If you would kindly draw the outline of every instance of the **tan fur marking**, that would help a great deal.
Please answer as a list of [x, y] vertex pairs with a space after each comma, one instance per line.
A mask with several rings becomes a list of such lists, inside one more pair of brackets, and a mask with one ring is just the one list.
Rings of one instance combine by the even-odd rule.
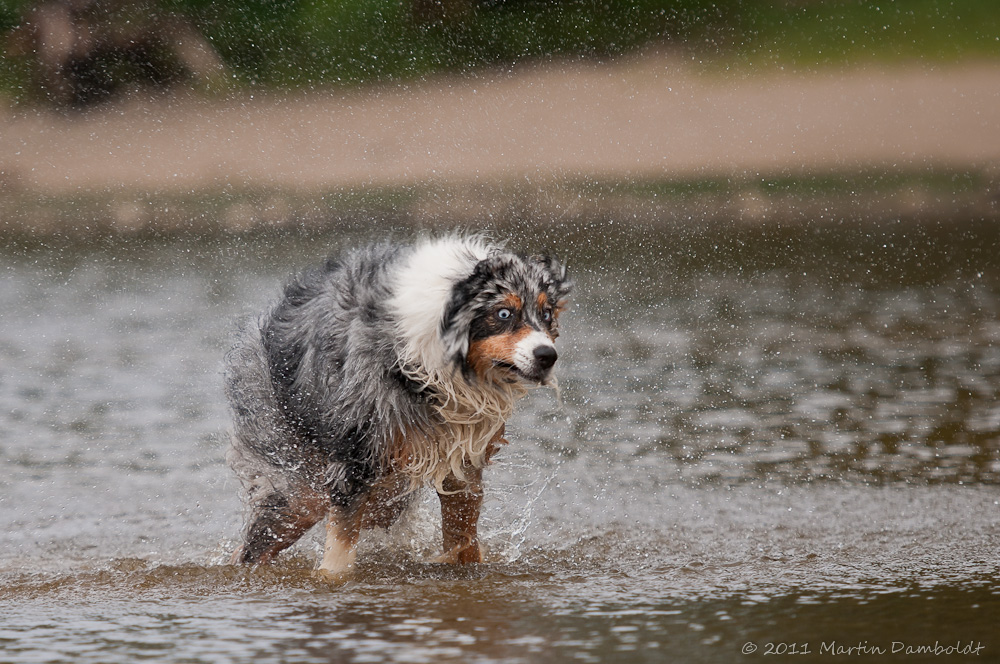
[[439, 494], [442, 518], [443, 554], [436, 560], [453, 564], [483, 563], [483, 552], [478, 537], [477, 527], [483, 498], [482, 468], [465, 468], [465, 480], [461, 481], [452, 476], [447, 477], [443, 484], [444, 492]]
[[[318, 492], [314, 492], [300, 487], [293, 493], [289, 494], [289, 507], [285, 516], [290, 517], [282, 523], [282, 533], [263, 554], [259, 557], [258, 564], [270, 564], [279, 553], [296, 542], [304, 534], [322, 519], [328, 510], [329, 502], [326, 496]], [[246, 545], [241, 545], [232, 554], [230, 564], [240, 564]]]
[[377, 481], [369, 490], [356, 516], [360, 521], [360, 529], [383, 528], [388, 528], [398, 519], [409, 503], [407, 499], [409, 493], [410, 483], [409, 478], [400, 472], [390, 472]]
[[414, 434], [399, 434], [394, 436], [388, 448], [387, 453], [383, 458], [387, 460], [390, 467], [397, 470], [403, 469], [413, 460], [415, 455], [414, 444], [412, 440]]
[[[552, 319], [548, 330], [544, 330], [549, 337], [554, 341], [559, 336], [558, 331], [557, 320], [560, 309], [558, 306], [552, 309]], [[536, 303], [539, 311], [541, 312], [550, 307], [547, 295], [545, 292], [539, 294]]]
[[508, 293], [500, 303], [505, 307], [519, 311], [523, 306], [523, 301], [519, 296], [513, 293]]
[[558, 324], [558, 319], [561, 312], [565, 309], [568, 304], [566, 298], [561, 300], [557, 301], [552, 310], [552, 320], [549, 331], [550, 337], [554, 340], [559, 337]]
[[504, 437], [505, 431], [505, 422], [491, 439], [487, 447], [485, 458], [487, 464], [492, 463], [492, 458], [499, 450], [501, 445], [506, 445], [510, 442]]
[[376, 528], [388, 528], [396, 521], [408, 505], [406, 497], [411, 484], [408, 477], [398, 472], [390, 472], [370, 488], [363, 501], [352, 513], [346, 514], [339, 509], [329, 510], [327, 525], [327, 535], [323, 558], [318, 570], [335, 579], [349, 571], [353, 567], [356, 555], [356, 547], [362, 530]]
[[508, 334], [495, 335], [470, 343], [467, 359], [468, 364], [480, 378], [485, 378], [489, 371], [493, 368], [495, 359], [502, 362], [512, 363], [515, 350], [518, 343], [534, 331], [529, 327], [524, 326]]

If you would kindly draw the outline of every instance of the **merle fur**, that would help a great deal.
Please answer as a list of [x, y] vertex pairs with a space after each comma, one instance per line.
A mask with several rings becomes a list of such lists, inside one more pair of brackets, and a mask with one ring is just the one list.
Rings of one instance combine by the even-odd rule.
[[[245, 534], [242, 562], [255, 562], [280, 538], [295, 540], [302, 534], [289, 525], [296, 519], [295, 494], [321, 495], [344, 514], [358, 507], [367, 490], [387, 472], [385, 451], [398, 434], [415, 430], [432, 431], [440, 422], [433, 388], [414, 381], [400, 358], [400, 331], [387, 304], [393, 293], [393, 276], [413, 248], [385, 243], [354, 250], [291, 279], [280, 299], [255, 325], [246, 326], [227, 358], [226, 389], [235, 422], [229, 461], [247, 490], [251, 511]], [[500, 296], [508, 292], [523, 293], [526, 300], [532, 293], [546, 292], [553, 305], [566, 297], [570, 287], [563, 268], [550, 257], [527, 258], [494, 248], [467, 277], [454, 284], [450, 301], [439, 321], [444, 347], [459, 348], [448, 360], [464, 368], [469, 337], [477, 332], [476, 322]], [[532, 307], [525, 307], [529, 325], [546, 329]], [[466, 371], [458, 371], [467, 380], [478, 380]]]

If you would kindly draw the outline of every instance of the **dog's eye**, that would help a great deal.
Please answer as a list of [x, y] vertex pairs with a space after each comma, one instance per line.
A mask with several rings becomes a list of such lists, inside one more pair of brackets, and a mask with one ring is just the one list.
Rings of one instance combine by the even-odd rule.
[[501, 320], [508, 320], [513, 317], [513, 313], [510, 309], [504, 308], [496, 311], [496, 317]]
[[545, 309], [542, 313], [542, 318], [544, 322], [548, 323], [552, 322], [553, 318], [552, 309]]

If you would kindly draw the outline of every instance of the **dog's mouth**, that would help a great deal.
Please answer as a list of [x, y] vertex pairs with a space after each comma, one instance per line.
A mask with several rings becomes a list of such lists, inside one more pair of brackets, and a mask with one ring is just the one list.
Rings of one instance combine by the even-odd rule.
[[500, 370], [506, 382], [514, 383], [517, 382], [527, 382], [539, 384], [546, 384], [550, 373], [549, 369], [529, 373], [524, 371], [514, 363], [501, 360], [493, 360], [493, 367]]

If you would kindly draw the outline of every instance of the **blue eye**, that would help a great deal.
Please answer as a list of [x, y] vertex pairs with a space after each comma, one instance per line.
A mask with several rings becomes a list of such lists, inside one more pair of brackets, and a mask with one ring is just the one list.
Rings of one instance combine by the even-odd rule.
[[548, 309], [545, 309], [542, 314], [543, 321], [547, 323], [551, 322], [553, 318], [552, 311]]
[[508, 320], [513, 316], [513, 312], [509, 309], [504, 308], [497, 311], [496, 314], [497, 318], [501, 320]]

